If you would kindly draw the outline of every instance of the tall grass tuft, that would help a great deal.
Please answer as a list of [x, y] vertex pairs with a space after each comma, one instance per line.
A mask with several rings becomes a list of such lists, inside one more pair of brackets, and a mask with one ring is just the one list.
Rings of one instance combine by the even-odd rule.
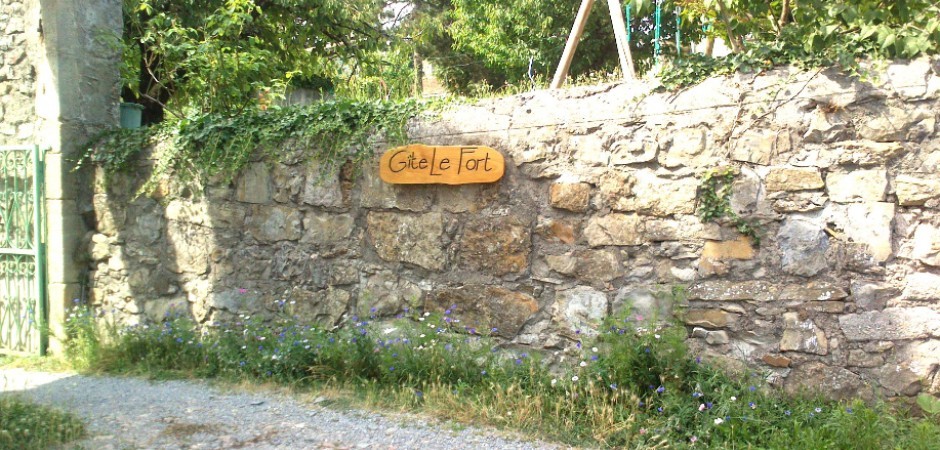
[[40, 406], [25, 400], [7, 395], [2, 395], [0, 399], [0, 449], [43, 450], [84, 437], [85, 431], [83, 423], [74, 416], [48, 407]]

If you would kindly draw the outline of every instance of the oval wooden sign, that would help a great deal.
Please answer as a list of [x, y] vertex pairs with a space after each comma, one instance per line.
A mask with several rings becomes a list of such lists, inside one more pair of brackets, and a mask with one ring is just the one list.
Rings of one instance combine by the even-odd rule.
[[407, 145], [386, 151], [382, 156], [380, 162], [380, 176], [383, 181], [392, 184], [439, 184], [454, 185], [497, 182], [503, 176], [505, 169], [505, 161], [503, 155], [491, 148], [482, 146], [431, 146], [419, 144]]

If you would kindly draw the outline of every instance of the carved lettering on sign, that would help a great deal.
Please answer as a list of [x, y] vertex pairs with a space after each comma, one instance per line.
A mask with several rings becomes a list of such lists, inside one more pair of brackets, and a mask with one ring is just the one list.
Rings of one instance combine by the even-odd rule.
[[380, 161], [380, 176], [383, 181], [392, 184], [441, 184], [454, 185], [484, 183], [490, 183], [500, 180], [505, 170], [504, 156], [492, 148], [481, 146], [431, 146], [419, 144], [413, 144], [392, 149], [384, 153]]

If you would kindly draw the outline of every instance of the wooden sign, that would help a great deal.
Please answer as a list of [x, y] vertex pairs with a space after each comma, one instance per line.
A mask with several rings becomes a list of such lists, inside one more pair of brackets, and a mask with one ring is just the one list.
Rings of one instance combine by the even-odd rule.
[[392, 184], [441, 184], [454, 185], [497, 182], [503, 175], [505, 170], [504, 157], [497, 151], [489, 147], [477, 146], [430, 146], [419, 144], [414, 144], [392, 149], [384, 153], [380, 161], [380, 176], [383, 181]]

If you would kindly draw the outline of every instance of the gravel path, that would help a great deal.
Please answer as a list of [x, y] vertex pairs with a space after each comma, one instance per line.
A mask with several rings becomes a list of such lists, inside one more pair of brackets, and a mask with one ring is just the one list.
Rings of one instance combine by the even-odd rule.
[[474, 428], [452, 431], [423, 423], [411, 416], [397, 420], [366, 411], [340, 411], [302, 403], [286, 396], [271, 394], [227, 393], [201, 382], [178, 381], [152, 382], [133, 378], [95, 377], [64, 373], [31, 372], [18, 369], [0, 370], [0, 393], [14, 393], [41, 403], [68, 410], [84, 418], [89, 428], [89, 438], [79, 443], [82, 448], [97, 449], [437, 449], [526, 449], [559, 448], [550, 444], [511, 440], [488, 431]]

